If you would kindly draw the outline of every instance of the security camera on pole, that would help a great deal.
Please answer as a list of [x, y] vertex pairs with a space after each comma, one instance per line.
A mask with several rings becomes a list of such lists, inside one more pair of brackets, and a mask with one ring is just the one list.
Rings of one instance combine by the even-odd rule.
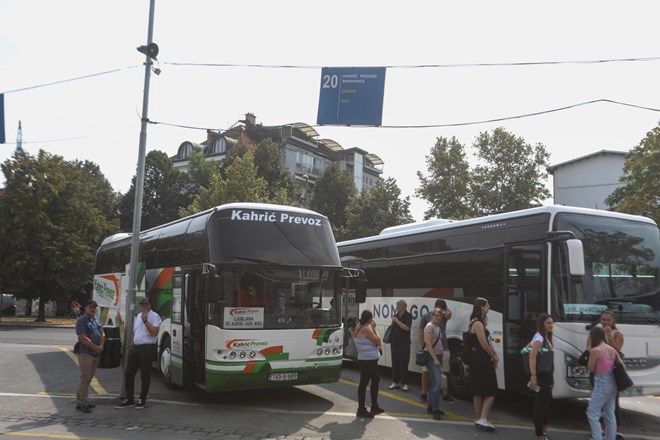
[[158, 54], [158, 47], [153, 41], [153, 31], [155, 0], [150, 0], [150, 5], [147, 46], [138, 46], [137, 50], [145, 55], [145, 72], [141, 126], [135, 187], [134, 214], [133, 220], [131, 252], [129, 267], [129, 285], [127, 291], [127, 297], [125, 315], [125, 329], [123, 345], [123, 353], [121, 367], [122, 371], [120, 389], [120, 398], [125, 397], [125, 386], [124, 373], [129, 349], [133, 336], [133, 332], [135, 309], [135, 302], [137, 286], [137, 269], [139, 254], [139, 245], [145, 166], [149, 94], [150, 76], [152, 69], [153, 62]]

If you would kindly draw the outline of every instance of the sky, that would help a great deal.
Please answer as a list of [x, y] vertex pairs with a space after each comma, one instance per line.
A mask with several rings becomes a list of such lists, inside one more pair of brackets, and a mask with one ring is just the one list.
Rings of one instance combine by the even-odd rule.
[[[630, 151], [659, 123], [659, 111], [602, 102], [534, 116], [487, 123], [439, 127], [529, 114], [604, 99], [660, 110], [660, 27], [656, 26], [660, 10], [659, 1], [483, 1], [462, 2], [428, 1], [390, 2], [363, 0], [323, 2], [286, 0], [270, 1], [156, 0], [153, 41], [159, 45], [159, 76], [151, 75], [148, 118], [162, 124], [148, 124], [147, 151], [160, 150], [174, 156], [183, 141], [203, 142], [208, 129], [225, 130], [252, 112], [264, 126], [301, 122], [316, 126], [322, 67], [387, 67], [381, 127], [315, 126], [321, 138], [333, 139], [345, 148], [359, 147], [384, 159], [383, 176], [395, 178], [404, 196], [410, 196], [412, 217], [421, 221], [428, 204], [413, 195], [419, 186], [418, 171], [426, 173], [426, 159], [438, 137], [455, 137], [465, 146], [469, 161], [474, 162], [472, 143], [480, 133], [502, 127], [533, 145], [541, 142], [549, 152], [552, 166], [602, 150]], [[0, 163], [13, 156], [19, 119], [23, 126], [23, 150], [36, 155], [40, 148], [69, 160], [88, 160], [97, 163], [116, 191], [126, 192], [136, 171], [144, 84], [144, 57], [135, 48], [146, 43], [150, 0], [81, 1], [75, 0], [0, 0], [0, 92], [5, 94], [6, 144], [0, 144]], [[580, 63], [590, 60], [640, 59], [627, 62]], [[226, 64], [230, 67], [186, 66], [179, 63]], [[435, 125], [427, 128], [389, 128], [385, 127]], [[197, 127], [202, 129], [177, 128], [167, 124]]]

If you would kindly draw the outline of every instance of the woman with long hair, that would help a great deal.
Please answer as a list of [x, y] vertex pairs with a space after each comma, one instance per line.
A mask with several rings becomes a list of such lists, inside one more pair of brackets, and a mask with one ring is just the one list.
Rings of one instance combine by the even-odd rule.
[[[378, 404], [378, 390], [380, 379], [378, 367], [378, 361], [380, 357], [380, 349], [382, 342], [380, 337], [376, 329], [376, 324], [370, 311], [364, 310], [362, 313], [359, 321], [354, 328], [352, 334], [358, 354], [357, 358], [360, 369], [360, 380], [358, 390], [358, 402], [359, 406], [356, 415], [357, 417], [372, 418], [376, 415], [385, 411]], [[365, 404], [366, 396], [366, 388], [371, 382], [370, 390], [371, 394], [371, 411], [367, 411]]]
[[544, 349], [552, 352], [552, 338], [554, 322], [552, 317], [546, 313], [541, 313], [537, 320], [537, 330], [531, 342], [531, 352], [529, 358], [529, 363], [531, 375], [528, 387], [536, 392], [536, 396], [533, 414], [536, 440], [545, 440], [547, 433], [547, 425], [549, 408], [552, 397], [552, 390], [554, 383], [553, 375], [554, 371], [540, 373], [537, 371], [538, 359], [538, 354]]
[[490, 340], [490, 334], [487, 328], [487, 314], [490, 309], [488, 301], [483, 298], [477, 298], [474, 302], [468, 332], [472, 338], [471, 345], [477, 350], [472, 353], [469, 378], [470, 389], [472, 393], [475, 412], [475, 428], [490, 432], [495, 431], [495, 426], [488, 421], [488, 417], [498, 391], [497, 377], [495, 371], [500, 360]]
[[605, 333], [602, 327], [592, 327], [589, 335], [592, 347], [590, 351], [588, 366], [589, 371], [594, 373], [594, 385], [590, 401], [587, 410], [587, 415], [591, 430], [593, 440], [603, 440], [603, 432], [600, 421], [602, 416], [605, 426], [605, 440], [616, 440], [615, 404], [617, 389], [613, 373], [614, 364], [618, 357], [618, 352], [606, 343]]

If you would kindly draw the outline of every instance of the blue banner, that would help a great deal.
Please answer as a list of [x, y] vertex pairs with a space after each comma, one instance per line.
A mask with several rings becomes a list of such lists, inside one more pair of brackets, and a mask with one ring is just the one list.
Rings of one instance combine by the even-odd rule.
[[357, 125], [380, 126], [382, 122], [382, 115], [384, 92], [384, 87], [386, 67], [372, 67], [370, 68], [322, 68], [319, 104], [317, 118], [317, 124], [324, 125]]

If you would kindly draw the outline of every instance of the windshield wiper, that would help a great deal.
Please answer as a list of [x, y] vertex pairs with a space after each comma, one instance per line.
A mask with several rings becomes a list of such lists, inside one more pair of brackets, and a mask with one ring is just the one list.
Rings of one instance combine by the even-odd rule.
[[272, 265], [283, 266], [282, 264], [266, 260], [255, 258], [236, 256], [231, 255], [231, 258], [240, 260], [249, 261], [262, 264], [268, 264]]

